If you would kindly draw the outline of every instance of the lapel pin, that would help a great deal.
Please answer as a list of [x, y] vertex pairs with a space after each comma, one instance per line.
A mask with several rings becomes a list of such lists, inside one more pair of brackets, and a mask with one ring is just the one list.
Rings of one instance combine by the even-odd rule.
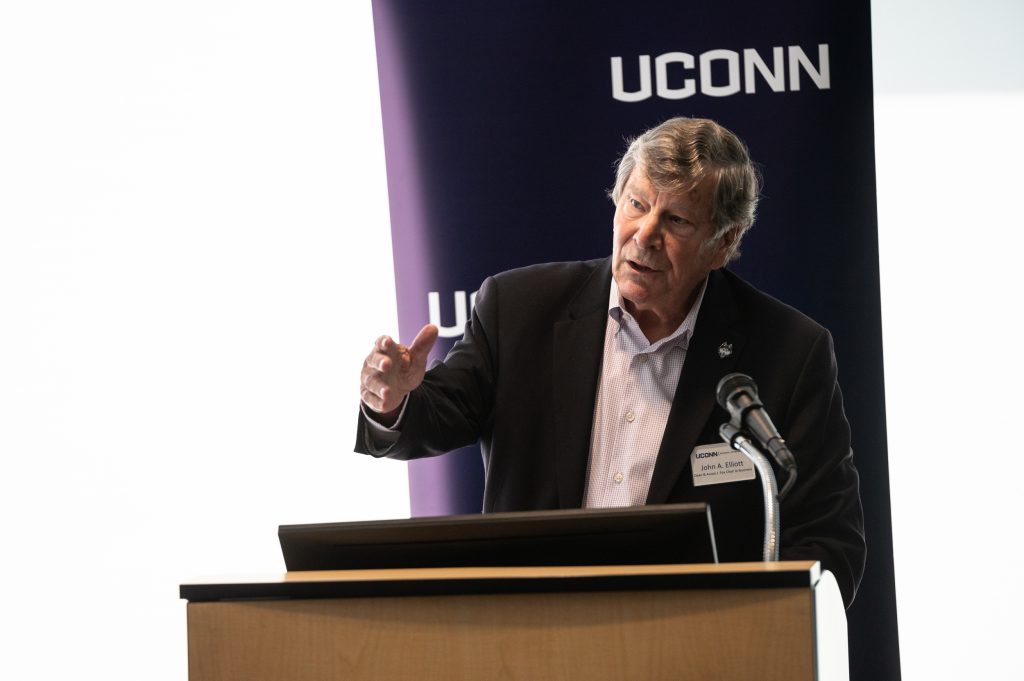
[[719, 357], [723, 359], [731, 355], [733, 351], [733, 347], [731, 343], [723, 342], [718, 348], [718, 353]]

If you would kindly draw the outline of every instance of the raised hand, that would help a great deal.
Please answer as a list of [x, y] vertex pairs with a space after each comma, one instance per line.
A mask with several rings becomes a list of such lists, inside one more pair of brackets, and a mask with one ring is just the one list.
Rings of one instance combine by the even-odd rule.
[[373, 349], [364, 362], [361, 374], [361, 400], [367, 407], [380, 415], [380, 421], [388, 426], [396, 419], [404, 398], [422, 382], [425, 373], [427, 358], [438, 336], [438, 326], [426, 324], [408, 347], [396, 342], [389, 336], [381, 336], [376, 342]]

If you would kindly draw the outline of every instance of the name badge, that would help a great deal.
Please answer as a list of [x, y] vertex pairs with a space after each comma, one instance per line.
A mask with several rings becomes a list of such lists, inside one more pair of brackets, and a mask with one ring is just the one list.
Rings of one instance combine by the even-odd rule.
[[741, 481], [752, 480], [757, 476], [753, 463], [741, 452], [733, 449], [724, 443], [719, 444], [695, 446], [691, 454], [691, 464], [694, 487]]

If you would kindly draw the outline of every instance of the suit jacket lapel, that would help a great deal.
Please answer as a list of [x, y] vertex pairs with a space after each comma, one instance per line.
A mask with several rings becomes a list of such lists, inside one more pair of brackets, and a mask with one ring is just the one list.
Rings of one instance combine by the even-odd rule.
[[604, 333], [608, 316], [608, 301], [611, 277], [609, 258], [592, 273], [569, 306], [567, 317], [556, 324], [554, 332], [554, 372], [557, 394], [553, 396], [554, 428], [551, 441], [555, 443], [556, 450], [558, 495], [560, 508], [578, 508], [582, 505], [593, 418], [593, 413], [603, 355]]
[[690, 470], [690, 453], [699, 444], [698, 440], [716, 406], [715, 390], [721, 377], [732, 371], [746, 339], [741, 326], [735, 302], [722, 273], [714, 270], [710, 275], [706, 292], [688, 348], [682, 372], [659, 451], [647, 500], [648, 504], [666, 503], [680, 476]]

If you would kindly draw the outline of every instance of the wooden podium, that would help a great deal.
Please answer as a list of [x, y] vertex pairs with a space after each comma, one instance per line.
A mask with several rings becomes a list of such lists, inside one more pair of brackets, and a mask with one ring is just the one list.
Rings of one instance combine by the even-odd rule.
[[776, 679], [787, 681], [849, 679], [845, 614], [836, 581], [814, 561], [771, 563], [565, 567], [459, 568], [293, 572], [267, 579], [201, 582], [181, 585], [181, 597], [187, 599], [189, 674], [190, 681], [463, 680], [569, 680], [602, 681]]

